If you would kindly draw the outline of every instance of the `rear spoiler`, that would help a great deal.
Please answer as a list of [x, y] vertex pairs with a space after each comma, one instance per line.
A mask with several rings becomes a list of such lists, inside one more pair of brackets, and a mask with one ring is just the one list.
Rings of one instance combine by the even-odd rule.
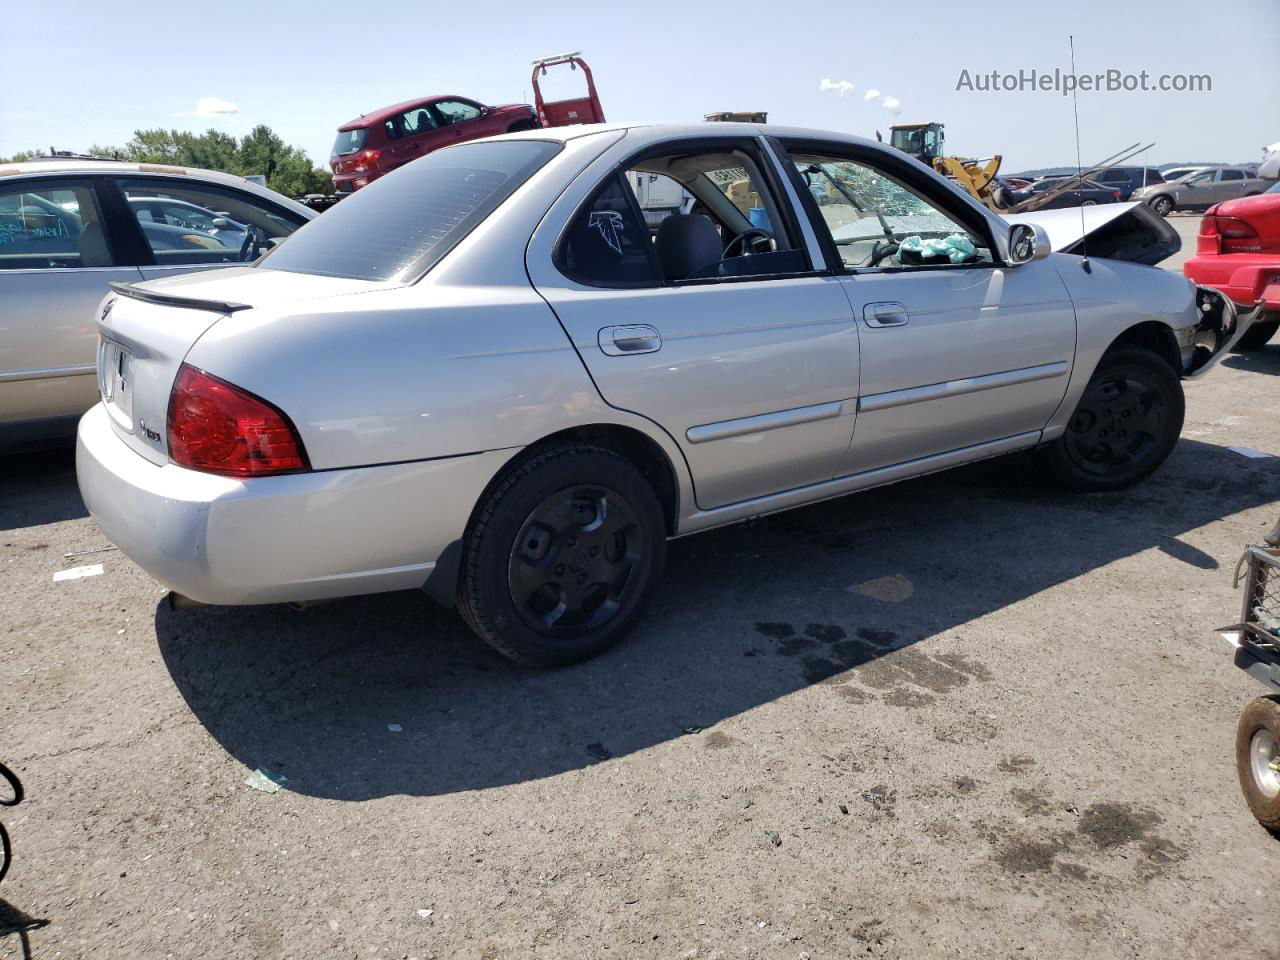
[[251, 304], [188, 297], [142, 289], [132, 284], [120, 282], [112, 282], [109, 287], [118, 294], [136, 300], [162, 305], [224, 313], [231, 313], [251, 308]]

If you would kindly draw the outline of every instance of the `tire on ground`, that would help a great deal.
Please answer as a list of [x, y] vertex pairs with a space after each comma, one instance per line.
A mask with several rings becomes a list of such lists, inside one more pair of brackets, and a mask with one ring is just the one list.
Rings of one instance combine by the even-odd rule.
[[1259, 822], [1273, 832], [1280, 833], [1280, 792], [1269, 797], [1258, 783], [1254, 775], [1252, 753], [1255, 735], [1262, 730], [1268, 731], [1273, 739], [1280, 742], [1280, 697], [1265, 696], [1256, 698], [1245, 709], [1238, 724], [1236, 742], [1237, 770], [1242, 790], [1251, 812]]
[[1256, 322], [1247, 330], [1233, 348], [1237, 352], [1247, 352], [1262, 349], [1280, 329], [1280, 316], [1273, 319], [1266, 319]]
[[[1111, 349], [1102, 357], [1062, 436], [1035, 451], [1040, 464], [1056, 482], [1070, 489], [1082, 491], [1106, 491], [1122, 489], [1144, 479], [1163, 463], [1176, 445], [1184, 419], [1185, 403], [1180, 379], [1166, 361], [1149, 350], [1132, 346], [1118, 346]], [[1143, 450], [1143, 455], [1128, 463], [1115, 466], [1090, 462], [1079, 449], [1079, 441], [1085, 433], [1080, 427], [1094, 425], [1081, 422], [1094, 389], [1121, 377], [1138, 378], [1157, 395], [1164, 409], [1164, 416], [1158, 436], [1151, 435], [1152, 443]], [[1111, 416], [1105, 406], [1096, 416]]]
[[[623, 638], [639, 620], [662, 574], [665, 558], [666, 526], [662, 507], [651, 485], [631, 462], [609, 450], [580, 443], [562, 443], [539, 450], [508, 468], [481, 503], [465, 537], [457, 607], [467, 623], [485, 641], [507, 657], [527, 665], [545, 667], [565, 665], [594, 657]], [[617, 610], [604, 622], [567, 637], [552, 637], [530, 626], [512, 595], [510, 573], [517, 536], [522, 536], [534, 510], [552, 496], [575, 487], [598, 487], [616, 492], [630, 506], [635, 518], [634, 535], [643, 555], [635, 564], [617, 600]]]

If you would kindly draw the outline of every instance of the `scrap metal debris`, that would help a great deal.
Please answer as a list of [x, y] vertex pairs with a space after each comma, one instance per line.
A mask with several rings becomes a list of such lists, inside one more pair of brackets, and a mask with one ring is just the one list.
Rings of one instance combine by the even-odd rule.
[[87, 565], [58, 571], [53, 574], [53, 582], [68, 581], [87, 577], [100, 575], [104, 573], [104, 567], [102, 563]]
[[246, 785], [256, 790], [267, 793], [277, 793], [288, 778], [282, 774], [273, 774], [256, 768], [244, 781]]

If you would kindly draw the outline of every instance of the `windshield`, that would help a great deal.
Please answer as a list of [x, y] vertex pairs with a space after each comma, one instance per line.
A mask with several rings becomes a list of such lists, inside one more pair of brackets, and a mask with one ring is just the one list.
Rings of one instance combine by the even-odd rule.
[[332, 156], [347, 156], [355, 153], [364, 147], [367, 141], [367, 128], [359, 128], [351, 130], [339, 131], [332, 150]]
[[259, 263], [268, 269], [370, 280], [412, 281], [431, 267], [562, 148], [554, 142], [527, 140], [523, 141], [478, 141], [442, 149], [404, 166], [351, 195], [300, 230]]

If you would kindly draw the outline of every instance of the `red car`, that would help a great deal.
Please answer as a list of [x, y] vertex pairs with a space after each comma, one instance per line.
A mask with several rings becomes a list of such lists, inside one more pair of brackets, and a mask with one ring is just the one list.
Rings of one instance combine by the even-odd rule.
[[341, 126], [334, 144], [330, 161], [337, 193], [350, 193], [398, 167], [430, 152], [451, 144], [514, 131], [538, 128], [539, 124], [533, 107], [527, 104], [488, 106], [459, 96], [439, 96], [392, 105], [364, 115]]
[[1210, 207], [1202, 219], [1197, 242], [1197, 254], [1184, 264], [1184, 274], [1196, 283], [1218, 289], [1244, 310], [1259, 306], [1260, 313], [1236, 346], [1237, 350], [1254, 350], [1263, 347], [1280, 329], [1280, 186], [1273, 186], [1268, 193], [1221, 202]]

